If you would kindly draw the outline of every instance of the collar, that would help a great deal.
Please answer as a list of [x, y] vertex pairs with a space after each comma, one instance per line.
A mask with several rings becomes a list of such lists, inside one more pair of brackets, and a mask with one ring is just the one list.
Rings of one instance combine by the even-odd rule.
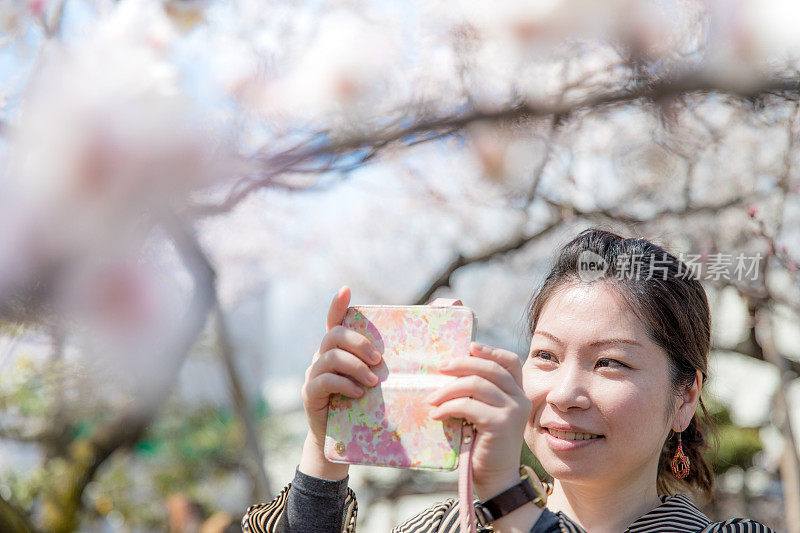
[[[623, 533], [695, 533], [701, 530], [710, 523], [710, 519], [701, 512], [692, 502], [689, 498], [682, 494], [664, 495], [660, 496], [662, 504], [635, 520]], [[562, 525], [567, 522], [572, 529], [566, 528], [567, 532], [576, 530], [580, 533], [586, 532], [560, 511], [557, 514]], [[562, 531], [566, 529], [562, 526]]]

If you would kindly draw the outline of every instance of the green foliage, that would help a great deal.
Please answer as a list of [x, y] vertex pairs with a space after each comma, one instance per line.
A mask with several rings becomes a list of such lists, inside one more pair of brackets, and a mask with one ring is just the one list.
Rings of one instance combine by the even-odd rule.
[[722, 474], [734, 465], [746, 470], [754, 466], [754, 458], [763, 448], [759, 435], [758, 428], [741, 427], [732, 422], [730, 412], [725, 406], [712, 402], [706, 402], [708, 410], [716, 431], [716, 439], [711, 441], [715, 444], [708, 452], [707, 457], [715, 474]]
[[148, 530], [162, 530], [167, 522], [166, 510], [163, 498], [148, 481], [149, 473], [145, 465], [137, 459], [136, 454], [131, 452], [119, 452], [106, 461], [94, 480], [88, 485], [83, 496], [83, 510], [80, 523], [87, 524], [98, 519], [116, 514], [123, 519], [128, 527], [136, 527]]
[[[0, 409], [4, 414], [0, 429], [6, 438], [23, 442], [25, 446], [34, 447], [44, 443], [54, 435], [46, 433], [53, 430], [58, 424], [65, 424], [68, 432], [73, 432], [64, 418], [68, 416], [65, 402], [58, 402], [58, 379], [66, 370], [63, 364], [49, 362], [38, 364], [28, 357], [22, 356], [16, 359], [14, 366], [0, 376]], [[52, 482], [65, 472], [66, 467], [62, 458], [57, 457], [43, 463], [40, 467], [26, 471], [16, 471], [12, 470], [0, 472], [0, 488], [13, 503], [23, 509], [31, 509], [37, 499]]]
[[30, 471], [17, 471], [11, 470], [0, 472], [0, 486], [4, 497], [23, 509], [30, 509], [37, 497], [46, 485], [47, 481], [46, 472], [45, 468], [37, 468]]
[[[218, 509], [218, 503], [209, 497], [207, 487], [225, 484], [228, 477], [243, 473], [241, 459], [245, 457], [243, 428], [230, 408], [210, 405], [202, 406], [187, 406], [174, 398], [167, 403], [157, 419], [142, 439], [128, 452], [117, 452], [103, 467], [85, 494], [85, 523], [111, 513], [117, 513], [124, 518], [127, 527], [149, 530], [163, 530], [167, 520], [165, 500], [174, 492], [200, 503], [210, 513]], [[266, 406], [258, 405], [255, 410], [263, 417], [269, 415]], [[267, 421], [263, 418], [259, 418], [262, 424]]]
[[28, 328], [24, 324], [13, 322], [0, 321], [0, 336], [12, 338], [17, 337], [23, 334]]
[[742, 428], [730, 425], [721, 429], [719, 433], [719, 449], [712, 463], [712, 467], [715, 473], [721, 473], [733, 466], [738, 466], [746, 470], [754, 465], [754, 456], [762, 450], [762, 445], [756, 428]]
[[164, 496], [172, 492], [190, 493], [196, 485], [227, 470], [238, 468], [244, 453], [244, 433], [240, 423], [229, 409], [210, 406], [195, 408], [189, 411], [176, 405], [162, 415], [136, 447], [136, 451], [153, 470], [153, 478], [157, 491]]
[[19, 416], [25, 417], [41, 415], [49, 409], [52, 395], [48, 388], [44, 370], [27, 357], [19, 357], [14, 367], [10, 372], [4, 372], [0, 381], [0, 408], [7, 414], [12, 413]]
[[[162, 531], [166, 524], [165, 498], [171, 493], [179, 492], [204, 504], [210, 511], [217, 510], [217, 501], [203, 501], [202, 488], [222, 483], [232, 475], [242, 475], [241, 458], [245, 458], [243, 428], [230, 408], [215, 406], [186, 406], [173, 397], [164, 407], [144, 438], [129, 451], [119, 450], [103, 464], [84, 492], [79, 513], [81, 527], [105, 517], [124, 522], [127, 527]], [[51, 429], [56, 422], [64, 426], [66, 441], [58, 446], [81, 444], [91, 438], [99, 424], [114, 417], [116, 412], [89, 391], [71, 395], [62, 393], [81, 389], [75, 379], [81, 373], [63, 363], [37, 362], [20, 356], [14, 367], [0, 375], [0, 407], [6, 415], [0, 427], [7, 437], [32, 441], [25, 445], [42, 454], [47, 443], [36, 436], [44, 430]], [[38, 467], [27, 470], [8, 470], [0, 472], [0, 495], [22, 508], [40, 514], [42, 497], [47, 491], [60, 490], [57, 486], [70, 477], [70, 456], [49, 455]], [[254, 408], [257, 420], [263, 427], [271, 414], [265, 402], [259, 401]]]

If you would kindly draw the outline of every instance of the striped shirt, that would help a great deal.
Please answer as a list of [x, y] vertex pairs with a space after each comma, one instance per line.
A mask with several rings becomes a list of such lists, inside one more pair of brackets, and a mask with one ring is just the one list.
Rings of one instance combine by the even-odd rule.
[[[301, 474], [298, 469], [293, 483], [299, 487], [294, 493], [290, 490], [293, 484], [288, 484], [272, 502], [251, 506], [241, 520], [244, 533], [328, 533], [356, 533], [357, 506], [355, 493], [346, 485], [348, 477], [340, 481], [328, 481]], [[735, 518], [720, 522], [713, 522], [706, 516], [683, 494], [660, 496], [662, 504], [635, 520], [624, 533], [775, 533], [769, 527], [749, 519]], [[392, 529], [392, 533], [459, 533], [458, 500], [450, 498], [431, 506]], [[583, 528], [561, 512], [553, 513], [545, 509], [530, 533], [587, 533]]]

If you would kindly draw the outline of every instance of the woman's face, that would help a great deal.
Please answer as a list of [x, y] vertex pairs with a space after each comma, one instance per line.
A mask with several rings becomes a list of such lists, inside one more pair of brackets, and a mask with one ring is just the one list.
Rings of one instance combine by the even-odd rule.
[[656, 476], [660, 451], [671, 427], [668, 405], [672, 397], [669, 391], [667, 355], [648, 338], [643, 325], [614, 287], [605, 283], [566, 285], [554, 293], [545, 304], [533, 335], [530, 354], [523, 367], [523, 386], [533, 405], [531, 417], [525, 429], [525, 440], [548, 473], [557, 479], [582, 485], [614, 484], [633, 480], [638, 475]]

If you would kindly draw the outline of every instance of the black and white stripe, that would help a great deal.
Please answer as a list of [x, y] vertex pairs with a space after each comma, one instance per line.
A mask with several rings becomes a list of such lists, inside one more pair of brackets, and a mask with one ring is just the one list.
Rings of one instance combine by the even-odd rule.
[[242, 519], [241, 524], [244, 533], [267, 532], [276, 531], [278, 523], [284, 511], [286, 500], [291, 486], [291, 482], [270, 502], [249, 507]]
[[[775, 533], [770, 528], [753, 520], [738, 518], [713, 523], [683, 494], [661, 496], [662, 504], [636, 520], [624, 533]], [[392, 529], [392, 533], [459, 533], [458, 501], [451, 498], [431, 506]], [[250, 507], [242, 520], [243, 531], [247, 533], [259, 533], [274, 532], [285, 507], [287, 495], [292, 484], [288, 484], [274, 500], [268, 503]], [[356, 533], [357, 509], [356, 496], [350, 488], [345, 499], [342, 533]], [[557, 513], [561, 533], [587, 533], [583, 528], [561, 512]]]

